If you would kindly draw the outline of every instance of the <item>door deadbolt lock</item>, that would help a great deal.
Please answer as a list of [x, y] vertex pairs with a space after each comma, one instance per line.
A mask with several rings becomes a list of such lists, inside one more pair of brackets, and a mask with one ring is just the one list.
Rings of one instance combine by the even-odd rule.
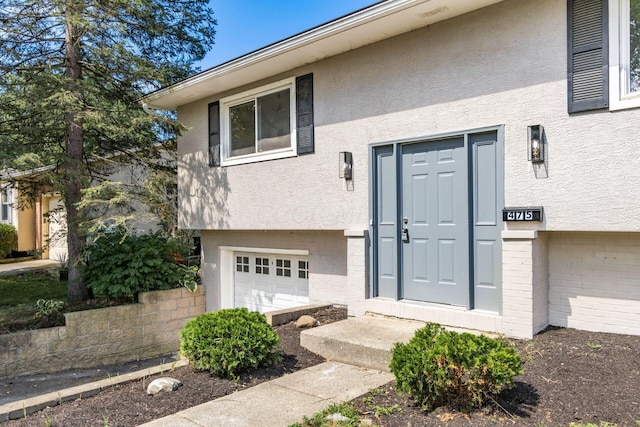
[[402, 234], [401, 239], [402, 237], [402, 242], [409, 242], [409, 232], [407, 226], [408, 222], [408, 218], [404, 217], [403, 220]]
[[409, 233], [407, 228], [403, 227], [402, 232], [402, 241], [405, 242], [409, 242]]

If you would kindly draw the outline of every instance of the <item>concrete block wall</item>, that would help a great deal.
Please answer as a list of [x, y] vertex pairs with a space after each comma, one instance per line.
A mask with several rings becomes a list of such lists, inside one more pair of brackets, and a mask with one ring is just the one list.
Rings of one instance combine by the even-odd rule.
[[559, 232], [549, 234], [549, 318], [552, 325], [586, 330], [639, 335], [640, 331], [640, 233]]
[[127, 305], [75, 312], [65, 314], [66, 326], [0, 335], [0, 377], [56, 372], [76, 368], [84, 368], [139, 359], [149, 358], [179, 350], [179, 332], [187, 321], [205, 312], [205, 298], [204, 289], [201, 285], [195, 293], [191, 293], [185, 288], [160, 291], [144, 292], [139, 295], [139, 303]]

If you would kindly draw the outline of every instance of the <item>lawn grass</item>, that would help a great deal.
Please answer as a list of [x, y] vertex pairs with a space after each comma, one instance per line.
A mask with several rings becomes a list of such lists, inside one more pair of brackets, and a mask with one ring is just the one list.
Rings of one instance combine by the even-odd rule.
[[45, 274], [27, 274], [18, 276], [0, 276], [0, 325], [13, 322], [20, 322], [27, 321], [33, 318], [35, 313], [34, 304], [40, 299], [48, 300], [53, 299], [66, 301], [67, 295], [67, 281], [59, 281]]

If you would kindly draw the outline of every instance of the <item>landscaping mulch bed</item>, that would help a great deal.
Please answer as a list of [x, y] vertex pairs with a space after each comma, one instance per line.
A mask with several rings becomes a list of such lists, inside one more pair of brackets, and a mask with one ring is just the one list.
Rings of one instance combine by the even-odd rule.
[[[291, 322], [275, 327], [280, 339], [280, 346], [283, 352], [283, 360], [277, 366], [259, 369], [241, 377], [238, 382], [222, 379], [212, 376], [207, 372], [198, 372], [189, 367], [183, 367], [167, 372], [163, 375], [180, 380], [183, 384], [177, 391], [151, 396], [146, 395], [146, 387], [154, 377], [113, 387], [91, 397], [61, 404], [31, 415], [26, 418], [0, 424], [2, 427], [25, 426], [75, 427], [106, 426], [112, 427], [135, 426], [244, 389], [298, 370], [324, 362], [323, 358], [301, 347], [299, 343], [300, 329]], [[312, 314], [322, 325], [346, 318], [346, 309], [333, 307]]]
[[[585, 424], [605, 422], [638, 427], [640, 423], [640, 336], [632, 336], [590, 332], [550, 327], [529, 341], [512, 341], [523, 360], [524, 374], [516, 378], [515, 386], [510, 390], [503, 392], [496, 400], [480, 410], [467, 412], [454, 408], [440, 408], [428, 414], [415, 407], [410, 397], [396, 393], [393, 382], [354, 401], [357, 407], [373, 419], [375, 424], [387, 427], [426, 426], [446, 426], [450, 427], [469, 426], [567, 426], [571, 423]], [[390, 411], [389, 415], [375, 415], [376, 409]]]
[[[464, 412], [457, 408], [443, 408], [427, 413], [414, 406], [410, 396], [396, 394], [393, 382], [352, 401], [373, 424], [387, 427], [450, 426], [568, 426], [571, 422], [582, 423], [605, 421], [623, 426], [638, 426], [635, 420], [640, 420], [640, 337], [579, 331], [570, 329], [550, 328], [528, 341], [513, 341], [524, 362], [524, 374], [518, 377], [514, 388], [501, 394], [496, 400], [480, 410]], [[20, 426], [134, 426], [257, 384], [282, 375], [322, 362], [322, 358], [299, 346], [299, 330], [292, 323], [276, 327], [285, 356], [279, 366], [256, 371], [236, 382], [219, 379], [187, 367], [177, 369], [167, 375], [181, 380], [184, 385], [175, 392], [152, 397], [145, 394], [145, 389], [150, 379], [114, 387], [89, 398], [66, 403], [40, 412], [21, 420], [12, 421], [2, 425], [7, 427]], [[321, 323], [327, 323], [344, 317], [344, 310], [331, 309], [317, 314]]]

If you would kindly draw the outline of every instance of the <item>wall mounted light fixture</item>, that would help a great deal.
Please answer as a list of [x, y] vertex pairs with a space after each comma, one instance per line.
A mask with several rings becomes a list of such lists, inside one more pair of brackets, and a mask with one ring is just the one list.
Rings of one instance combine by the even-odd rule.
[[351, 152], [339, 152], [339, 177], [349, 181], [353, 179], [353, 160]]
[[545, 159], [544, 129], [542, 125], [532, 125], [528, 127], [528, 137], [527, 144], [528, 160], [534, 163], [544, 163]]

